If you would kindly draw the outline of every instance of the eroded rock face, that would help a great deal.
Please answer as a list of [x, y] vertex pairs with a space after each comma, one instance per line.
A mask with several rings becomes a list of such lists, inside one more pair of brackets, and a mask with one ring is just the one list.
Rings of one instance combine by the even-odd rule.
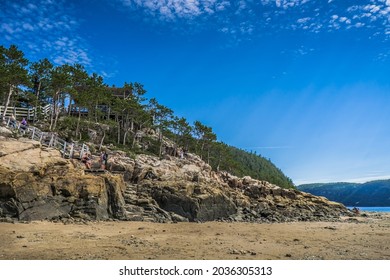
[[[125, 158], [120, 154], [114, 154], [111, 158], [111, 166], [117, 170], [121, 169], [124, 173], [129, 174], [126, 179], [132, 186], [136, 186], [133, 196], [132, 203], [138, 206], [147, 205], [151, 208], [158, 208], [168, 213], [173, 213], [191, 221], [200, 221], [221, 220], [262, 222], [267, 221], [295, 221], [336, 219], [341, 215], [350, 215], [349, 211], [341, 204], [331, 202], [325, 199], [295, 190], [284, 189], [265, 181], [256, 180], [249, 177], [238, 178], [226, 172], [213, 172], [211, 167], [195, 155], [189, 154], [184, 159], [168, 156], [161, 160], [155, 157], [142, 155], [132, 160]], [[161, 216], [157, 216], [156, 220], [161, 220]], [[137, 195], [141, 202], [137, 202]]]
[[184, 159], [167, 155], [162, 159], [146, 155], [139, 155], [135, 159], [127, 157], [123, 152], [110, 152], [108, 168], [111, 172], [86, 174], [82, 165], [78, 160], [64, 160], [57, 150], [41, 148], [39, 143], [24, 139], [15, 140], [6, 138], [0, 138], [0, 217], [11, 217], [23, 220], [75, 218], [103, 220], [113, 218], [138, 221], [171, 222], [220, 220], [229, 221], [272, 222], [337, 219], [341, 215], [351, 214], [343, 205], [299, 191], [283, 189], [265, 181], [260, 181], [247, 177], [239, 178], [226, 172], [213, 172], [211, 167], [194, 154], [188, 154]]
[[87, 219], [95, 219], [122, 218], [124, 209], [123, 193], [125, 186], [122, 176], [105, 173], [100, 175], [85, 174], [83, 168], [77, 160], [64, 160], [58, 150], [41, 148], [40, 143], [24, 139], [3, 139], [0, 142], [0, 207], [4, 216], [8, 216], [22, 220], [35, 220], [68, 217], [81, 217]]
[[1, 139], [1, 138], [6, 137], [10, 137], [12, 135], [12, 131], [5, 127], [1, 126], [0, 127], [0, 141]]

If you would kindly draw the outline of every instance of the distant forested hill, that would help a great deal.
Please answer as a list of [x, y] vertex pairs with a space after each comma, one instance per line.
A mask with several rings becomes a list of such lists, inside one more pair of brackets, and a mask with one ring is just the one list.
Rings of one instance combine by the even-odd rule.
[[379, 180], [377, 181], [373, 181], [361, 184], [357, 183], [345, 183], [341, 182], [335, 183], [327, 183], [307, 184], [296, 186], [299, 190], [313, 194], [326, 197], [330, 200], [340, 202], [348, 206], [375, 206], [390, 207], [390, 180]]

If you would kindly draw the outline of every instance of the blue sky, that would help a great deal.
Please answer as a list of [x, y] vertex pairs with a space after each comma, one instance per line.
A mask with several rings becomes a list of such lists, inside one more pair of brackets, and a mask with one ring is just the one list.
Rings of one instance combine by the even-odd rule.
[[49, 0], [2, 0], [0, 4], [0, 45], [17, 44], [32, 62], [45, 57], [57, 64], [81, 62], [90, 71], [102, 75], [107, 84], [121, 86], [125, 82], [136, 81], [145, 85], [149, 98], [155, 97], [163, 104], [173, 109], [176, 115], [185, 117], [191, 121], [198, 120], [213, 127], [220, 141], [248, 150], [252, 150], [270, 159], [297, 184], [308, 182], [361, 181], [390, 177], [390, 0], [362, 1], [326, 0], [243, 0], [239, 1], [219, 0], [81, 0], [77, 1]]

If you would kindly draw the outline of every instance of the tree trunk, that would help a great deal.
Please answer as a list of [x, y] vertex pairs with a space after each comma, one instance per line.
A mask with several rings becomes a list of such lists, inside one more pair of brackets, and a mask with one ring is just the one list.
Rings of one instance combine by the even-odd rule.
[[134, 134], [134, 135], [132, 143], [132, 149], [134, 149], [136, 141], [137, 141], [137, 135], [138, 131], [137, 130]]
[[126, 143], [127, 133], [128, 135], [129, 129], [127, 129], [124, 134], [123, 141], [123, 145], [127, 144]]
[[162, 142], [163, 137], [160, 129], [159, 132], [159, 139], [160, 143], [159, 152], [159, 157], [163, 156], [162, 155], [163, 140]]
[[35, 108], [34, 116], [33, 120], [34, 124], [37, 120], [37, 111], [39, 102], [39, 98], [41, 85], [41, 81], [39, 81], [38, 86], [36, 97]]
[[57, 109], [55, 116], [55, 119], [53, 127], [53, 131], [55, 129], [57, 124], [60, 112], [60, 108], [58, 106]]
[[76, 138], [77, 136], [80, 132], [80, 127], [81, 113], [80, 107], [79, 106], [78, 119], [76, 129]]
[[99, 146], [99, 151], [101, 151], [105, 136], [105, 132], [103, 129], [103, 136]]
[[202, 142], [200, 154], [201, 159], [203, 160], [203, 152], [205, 143], [203, 140]]
[[99, 105], [95, 104], [95, 123], [99, 122], [98, 121], [98, 106]]
[[69, 99], [68, 112], [67, 112], [69, 117], [70, 116], [71, 116], [72, 109], [73, 105], [72, 107], [72, 101], [73, 101], [71, 97]]
[[9, 104], [12, 94], [13, 94], [13, 90], [14, 86], [12, 85], [10, 85], [9, 93], [8, 94], [5, 105], [3, 115], [3, 121], [5, 118], [6, 114]]
[[51, 114], [50, 125], [49, 130], [52, 131], [54, 123], [54, 121], [57, 109], [57, 91], [53, 97], [53, 108]]
[[116, 120], [118, 127], [117, 142], [119, 145], [120, 143], [120, 125], [119, 118], [116, 114]]
[[55, 129], [58, 119], [60, 111], [59, 102], [60, 102], [59, 98], [60, 94], [60, 90], [57, 90], [53, 98], [53, 109], [51, 121], [50, 125], [50, 129], [51, 131]]

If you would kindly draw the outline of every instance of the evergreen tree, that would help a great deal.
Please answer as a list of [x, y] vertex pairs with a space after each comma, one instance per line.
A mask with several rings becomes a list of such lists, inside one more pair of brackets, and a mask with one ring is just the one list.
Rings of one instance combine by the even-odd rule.
[[159, 147], [159, 156], [161, 157], [162, 153], [163, 143], [163, 133], [164, 131], [169, 129], [172, 123], [173, 115], [173, 111], [167, 107], [163, 105], [159, 104], [155, 98], [149, 99], [149, 103], [148, 107], [153, 119], [153, 124], [156, 129], [157, 129], [160, 146]]
[[195, 120], [194, 125], [194, 134], [195, 136], [198, 140], [198, 142], [201, 147], [199, 152], [201, 156], [202, 159], [203, 157], [203, 153], [206, 147], [207, 151], [207, 158], [209, 164], [210, 158], [210, 153], [211, 143], [215, 141], [216, 141], [217, 137], [215, 133], [213, 133], [212, 128], [202, 124], [201, 122]]
[[77, 137], [81, 138], [80, 127], [81, 116], [83, 112], [86, 108], [91, 102], [92, 98], [89, 93], [89, 86], [88, 84], [89, 78], [88, 74], [83, 66], [79, 64], [75, 64], [69, 68], [70, 72], [71, 84], [71, 89], [69, 90], [70, 98], [68, 113], [71, 114], [73, 109], [73, 104], [78, 114], [76, 129], [75, 133]]
[[37, 112], [38, 106], [40, 101], [45, 100], [47, 97], [46, 89], [47, 91], [50, 81], [50, 77], [53, 66], [49, 60], [45, 58], [31, 64], [30, 71], [30, 75], [33, 86], [33, 91], [35, 98], [35, 106], [34, 123], [37, 118]]
[[49, 88], [50, 88], [49, 94], [50, 94], [52, 101], [52, 107], [53, 105], [50, 124], [50, 130], [55, 130], [59, 116], [62, 109], [64, 109], [65, 98], [65, 94], [71, 92], [72, 81], [71, 76], [71, 67], [67, 64], [55, 67], [51, 72], [51, 76]]
[[20, 86], [25, 85], [25, 86], [29, 85], [28, 72], [26, 68], [29, 62], [24, 56], [24, 53], [20, 50], [14, 45], [11, 45], [8, 49], [0, 45], [0, 84], [2, 84], [2, 87], [7, 89], [8, 93], [5, 100], [4, 105], [4, 110], [2, 116], [3, 120], [5, 118], [7, 111], [11, 98], [14, 94], [18, 92]]

